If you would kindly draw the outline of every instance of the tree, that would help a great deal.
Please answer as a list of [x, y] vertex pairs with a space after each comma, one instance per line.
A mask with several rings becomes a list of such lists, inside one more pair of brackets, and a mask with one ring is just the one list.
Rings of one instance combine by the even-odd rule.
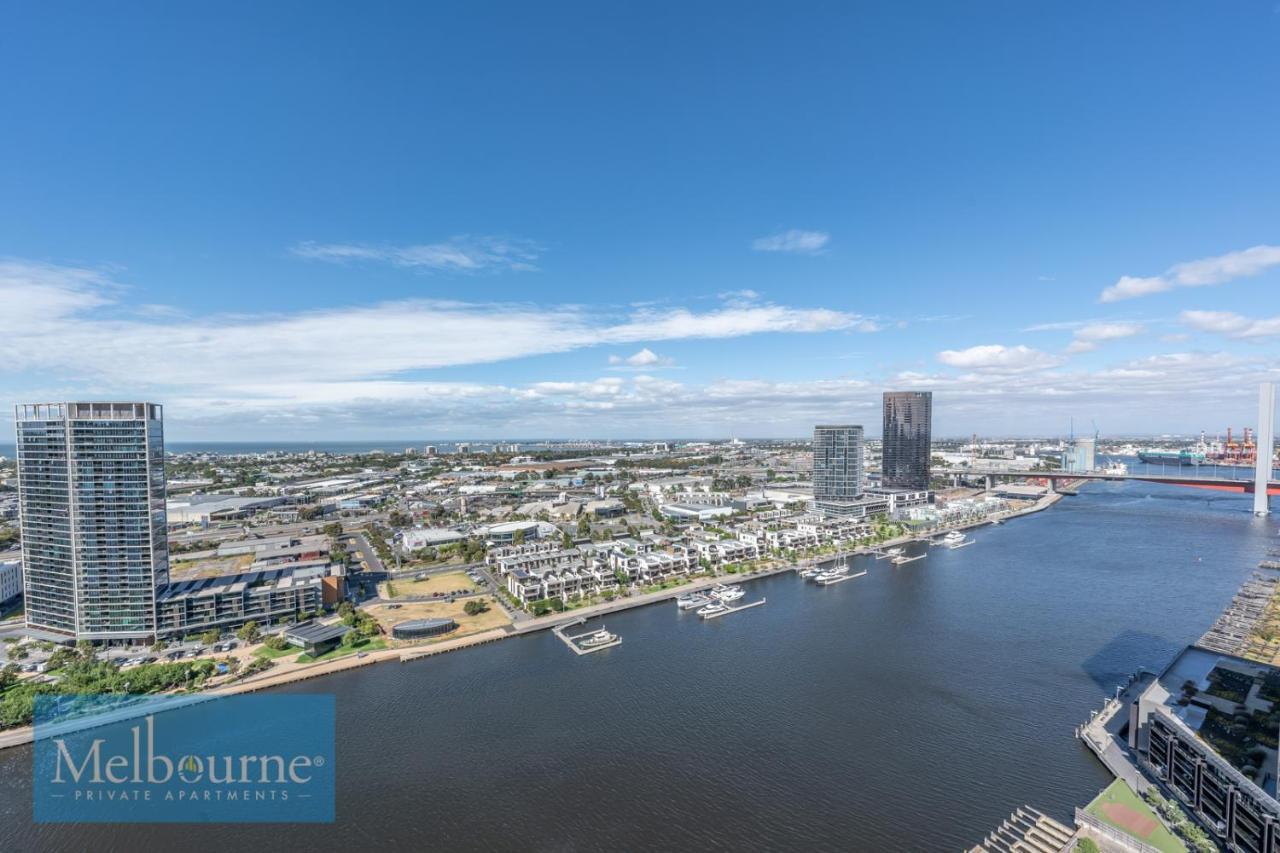
[[200, 641], [206, 645], [211, 645], [218, 642], [221, 634], [216, 630], [208, 630], [201, 634]]
[[572, 537], [566, 532], [562, 534], [562, 547], [567, 550], [574, 547], [574, 543]]
[[1077, 841], [1076, 850], [1080, 853], [1100, 853], [1098, 845], [1092, 840], [1088, 838], [1081, 838]]
[[251, 643], [256, 642], [260, 635], [260, 630], [257, 622], [251, 620], [244, 625], [237, 633], [238, 637], [246, 642]]
[[324, 508], [319, 505], [312, 505], [299, 508], [299, 519], [306, 521], [310, 521], [322, 517], [324, 513]]
[[345, 648], [352, 648], [362, 639], [357, 631], [351, 631], [343, 635], [341, 642], [341, 645]]
[[579, 536], [589, 536], [591, 532], [591, 527], [589, 518], [584, 514], [578, 521], [577, 530]]
[[289, 647], [288, 641], [281, 635], [274, 635], [264, 640], [264, 645], [271, 650], [282, 651]]
[[514, 532], [512, 539], [512, 544], [516, 546], [524, 545], [525, 539], [525, 532], [523, 529], [519, 529]]
[[0, 692], [2, 692], [17, 682], [18, 678], [18, 668], [16, 664], [10, 663], [0, 670]]
[[470, 616], [476, 616], [489, 610], [487, 603], [482, 600], [477, 599], [467, 600], [464, 606], [464, 612]]

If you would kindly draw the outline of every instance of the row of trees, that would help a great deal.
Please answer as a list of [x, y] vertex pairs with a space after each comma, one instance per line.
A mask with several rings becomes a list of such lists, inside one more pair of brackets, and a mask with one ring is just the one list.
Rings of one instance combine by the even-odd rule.
[[1188, 845], [1196, 853], [1215, 853], [1218, 849], [1217, 845], [1211, 840], [1201, 827], [1188, 818], [1185, 812], [1178, 804], [1163, 797], [1153, 785], [1144, 794], [1144, 798]]
[[[11, 664], [0, 671], [0, 729], [32, 724], [36, 697], [41, 695], [150, 694], [185, 688], [196, 688], [217, 672], [217, 663], [211, 660], [146, 664], [123, 671], [108, 661], [98, 659], [91, 644], [82, 641], [76, 648], [63, 648], [56, 650], [49, 660], [49, 671], [57, 671], [61, 676], [56, 683], [18, 680], [15, 666]], [[225, 662], [230, 670], [234, 664], [229, 660]]]

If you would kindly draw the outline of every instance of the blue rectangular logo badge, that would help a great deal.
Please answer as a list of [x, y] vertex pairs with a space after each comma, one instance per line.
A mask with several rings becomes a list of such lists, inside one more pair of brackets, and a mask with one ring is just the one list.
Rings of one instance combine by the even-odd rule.
[[37, 695], [34, 718], [33, 791], [36, 823], [237, 822], [307, 823], [334, 821], [335, 798], [335, 713], [333, 696], [327, 694], [196, 696]]

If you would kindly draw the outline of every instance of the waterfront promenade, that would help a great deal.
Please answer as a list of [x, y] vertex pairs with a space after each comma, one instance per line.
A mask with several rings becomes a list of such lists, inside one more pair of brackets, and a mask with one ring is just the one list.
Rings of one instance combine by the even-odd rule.
[[[281, 663], [271, 670], [205, 691], [210, 698], [256, 692], [380, 663], [411, 661], [568, 625], [579, 621], [668, 601], [685, 594], [705, 590], [722, 583], [744, 583], [806, 568], [816, 564], [871, 554], [883, 549], [921, 541], [921, 534], [909, 534], [872, 546], [862, 546], [844, 551], [806, 558], [792, 563], [779, 558], [754, 571], [701, 577], [666, 589], [631, 595], [546, 616], [531, 618], [517, 624], [471, 635], [438, 641], [425, 645], [376, 650], [359, 655], [354, 654], [334, 660], [307, 664]], [[997, 516], [1003, 521], [1039, 512], [1052, 506], [1063, 497], [1057, 493], [1047, 495], [1026, 508]], [[0, 732], [0, 749], [31, 743], [33, 739], [32, 727]], [[964, 531], [991, 524], [991, 519], [983, 519], [946, 528]], [[938, 535], [946, 530], [938, 530], [929, 535]]]

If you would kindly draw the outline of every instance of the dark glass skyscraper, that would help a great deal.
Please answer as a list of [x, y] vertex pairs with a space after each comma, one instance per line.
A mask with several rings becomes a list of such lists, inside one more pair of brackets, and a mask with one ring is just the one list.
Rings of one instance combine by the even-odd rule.
[[931, 412], [932, 392], [885, 392], [883, 398], [882, 486], [889, 488], [919, 490], [927, 490], [929, 486], [931, 451]]
[[18, 480], [27, 625], [70, 639], [109, 640], [145, 640], [155, 635], [157, 591], [168, 583], [162, 407], [151, 403], [77, 402], [16, 406]]

